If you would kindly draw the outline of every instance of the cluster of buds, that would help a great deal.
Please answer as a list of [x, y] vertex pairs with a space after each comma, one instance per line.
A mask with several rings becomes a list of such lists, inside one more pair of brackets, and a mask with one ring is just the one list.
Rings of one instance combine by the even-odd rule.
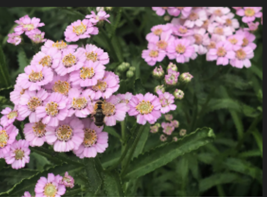
[[121, 75], [121, 73], [125, 73], [123, 72], [127, 71], [126, 74], [127, 78], [132, 78], [134, 76], [135, 72], [135, 70], [136, 70], [134, 66], [130, 66], [130, 64], [128, 62], [125, 62], [121, 63], [117, 68], [117, 72], [115, 72], [119, 74], [117, 75]]

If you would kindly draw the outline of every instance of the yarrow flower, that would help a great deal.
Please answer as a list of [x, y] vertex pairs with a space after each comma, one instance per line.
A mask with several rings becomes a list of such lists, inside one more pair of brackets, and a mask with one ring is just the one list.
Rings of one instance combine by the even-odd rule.
[[184, 72], [186, 73], [182, 73], [180, 76], [181, 80], [187, 83], [190, 82], [193, 77], [189, 72]]
[[186, 129], [180, 129], [179, 134], [181, 135], [179, 136], [184, 136], [186, 133], [187, 132]]
[[178, 89], [177, 88], [174, 92], [174, 97], [177, 99], [181, 100], [184, 96], [184, 92], [182, 90]]
[[94, 10], [93, 12], [92, 10], [90, 15], [86, 15], [86, 18], [89, 18], [92, 23], [95, 24], [96, 24], [101, 21], [105, 21], [104, 20], [110, 23], [110, 21], [106, 18], [108, 18], [111, 16], [104, 11], [102, 10], [100, 11], [96, 14], [95, 14]]
[[26, 32], [26, 35], [33, 30], [39, 28], [37, 27], [41, 27], [45, 25], [44, 23], [40, 23], [40, 19], [35, 17], [32, 18], [32, 19], [27, 15], [24, 16], [20, 18], [21, 19], [14, 21], [19, 25], [14, 28], [14, 31], [17, 33], [21, 34], [25, 32]]
[[179, 126], [179, 122], [176, 120], [172, 120], [171, 123], [175, 128], [178, 128]]
[[165, 114], [166, 113], [167, 113], [172, 110], [175, 110], [176, 109], [176, 105], [172, 103], [174, 103], [174, 96], [171, 94], [167, 92], [162, 93], [160, 90], [156, 93], [159, 95], [159, 99], [161, 104], [161, 110], [160, 108], [161, 113]]
[[74, 178], [67, 173], [69, 172], [65, 172], [65, 174], [61, 181], [60, 180], [60, 184], [66, 185], [64, 186], [66, 187], [73, 188], [74, 186]]
[[43, 32], [38, 29], [35, 29], [33, 30], [28, 33], [27, 34], [27, 35], [32, 41], [33, 42], [37, 44], [40, 43], [45, 42], [47, 39], [44, 38], [45, 32]]
[[10, 126], [4, 127], [0, 126], [0, 158], [6, 158], [4, 157], [10, 153], [10, 144], [11, 146], [14, 142], [18, 133], [18, 129], [14, 126], [11, 124]]
[[167, 140], [167, 137], [163, 134], [160, 135], [160, 140], [163, 142]]
[[164, 116], [167, 121], [172, 121], [173, 119], [173, 115], [171, 114], [165, 114]]
[[153, 71], [153, 73], [152, 73], [154, 77], [159, 78], [161, 78], [164, 74], [164, 69], [163, 71], [161, 64], [160, 66], [155, 68]]
[[171, 69], [168, 69], [168, 73], [169, 74], [165, 75], [165, 83], [169, 85], [176, 85], [178, 81], [178, 76], [179, 78], [180, 73], [175, 71]]
[[153, 133], [157, 133], [159, 129], [160, 125], [159, 123], [154, 124], [156, 125], [150, 126], [150, 132]]
[[155, 62], [160, 62], [165, 58], [166, 54], [166, 52], [162, 50], [158, 50], [157, 46], [153, 45], [149, 45], [151, 46], [146, 50], [143, 50], [142, 53], [142, 58], [144, 58], [148, 65], [153, 66], [157, 63]]
[[58, 67], [59, 63], [61, 59], [61, 55], [60, 51], [59, 51], [55, 48], [51, 48], [50, 50], [44, 51], [46, 52], [41, 51], [34, 55], [32, 61], [31, 60], [31, 65], [35, 65], [37, 64], [41, 65], [45, 67], [49, 67], [54, 68]]
[[1, 111], [2, 116], [3, 115], [0, 121], [0, 124], [5, 127], [11, 124], [13, 124], [14, 121], [17, 120], [21, 121], [25, 119], [26, 118], [22, 117], [18, 111], [18, 106], [14, 106], [16, 107], [12, 110], [11, 108], [7, 107]]
[[242, 8], [237, 10], [236, 14], [240, 16], [243, 16], [242, 19], [243, 22], [246, 23], [252, 22], [257, 18], [255, 17], [260, 18], [262, 16], [262, 12], [259, 11], [263, 8], [261, 7], [244, 7]]
[[12, 44], [16, 45], [16, 46], [20, 44], [22, 39], [20, 34], [16, 33], [11, 33], [7, 35], [9, 36], [8, 37], [7, 42]]
[[168, 135], [171, 135], [175, 128], [171, 123], [162, 122], [161, 127], [162, 125], [163, 131], [164, 133]]
[[105, 65], [109, 63], [109, 57], [107, 52], [104, 52], [104, 50], [92, 44], [87, 44], [84, 51], [86, 56], [86, 61], [100, 62], [103, 65]]
[[74, 44], [69, 45], [65, 42], [61, 40], [62, 41], [59, 41], [55, 42], [51, 40], [47, 40], [41, 48], [41, 51], [45, 53], [46, 53], [52, 49], [56, 49], [57, 51], [61, 52], [65, 49], [70, 49], [74, 50], [79, 46]]

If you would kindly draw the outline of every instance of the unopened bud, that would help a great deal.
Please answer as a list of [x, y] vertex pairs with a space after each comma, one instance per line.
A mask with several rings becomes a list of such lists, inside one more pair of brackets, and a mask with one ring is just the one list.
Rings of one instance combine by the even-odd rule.
[[126, 72], [124, 71], [128, 70], [129, 66], [129, 63], [124, 62], [120, 64], [117, 68], [118, 71], [121, 72]]
[[175, 71], [171, 69], [168, 69], [168, 75], [165, 75], [165, 83], [168, 85], [173, 86], [177, 84], [179, 75], [180, 75], [180, 73]]
[[150, 132], [153, 133], [157, 133], [159, 129], [160, 125], [154, 124], [156, 125], [150, 126]]
[[164, 71], [161, 66], [157, 67], [153, 70], [153, 72], [152, 73], [155, 78], [162, 78], [164, 75]]
[[179, 121], [175, 120], [171, 121], [171, 124], [176, 128], [180, 127], [179, 126]]
[[181, 81], [183, 81], [187, 83], [190, 82], [193, 77], [189, 72], [184, 72], [186, 73], [182, 73], [180, 76]]
[[178, 140], [178, 139], [175, 135], [173, 138], [173, 141], [177, 142]]
[[183, 99], [184, 96], [184, 92], [182, 90], [178, 89], [177, 88], [174, 92], [174, 96], [175, 98], [180, 100]]
[[166, 114], [164, 115], [166, 120], [169, 121], [171, 121], [173, 119], [173, 115], [171, 114]]
[[131, 67], [128, 69], [134, 72], [135, 72], [136, 68], [132, 66], [133, 67]]
[[167, 140], [167, 138], [163, 133], [160, 137], [160, 140], [163, 142]]
[[176, 65], [171, 62], [170, 62], [168, 66], [167, 65], [167, 70], [172, 69], [174, 71], [178, 71], [178, 69]]
[[129, 79], [130, 78], [134, 76], [134, 72], [130, 70], [129, 69], [126, 73], [126, 75]]
[[181, 129], [179, 132], [180, 136], [184, 136], [186, 133], [187, 132], [186, 129]]
[[106, 12], [107, 11], [110, 11], [114, 8], [112, 7], [105, 7]]
[[154, 90], [156, 94], [159, 89], [163, 94], [165, 92], [165, 88], [164, 85], [159, 85], [155, 87], [155, 89]]

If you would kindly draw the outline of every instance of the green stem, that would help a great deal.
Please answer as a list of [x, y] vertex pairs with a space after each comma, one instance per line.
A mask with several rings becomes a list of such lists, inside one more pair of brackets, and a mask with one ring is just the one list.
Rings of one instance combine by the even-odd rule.
[[194, 103], [193, 101], [195, 108], [193, 111], [192, 120], [191, 122], [189, 131], [192, 131], [194, 129], [197, 117], [198, 111], [198, 104], [196, 95], [194, 93]]
[[122, 145], [122, 150], [121, 148], [122, 154], [124, 152], [126, 140], [126, 129], [125, 120], [120, 123], [121, 125], [121, 131]]

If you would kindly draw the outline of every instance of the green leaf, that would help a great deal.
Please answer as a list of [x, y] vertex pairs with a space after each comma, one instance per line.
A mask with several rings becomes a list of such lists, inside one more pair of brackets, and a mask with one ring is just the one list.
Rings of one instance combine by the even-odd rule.
[[252, 65], [249, 69], [251, 71], [256, 75], [262, 80], [263, 78], [263, 71], [258, 68], [258, 67], [253, 64]]
[[208, 164], [212, 164], [212, 163], [214, 160], [215, 155], [211, 153], [199, 153], [197, 156], [198, 160], [204, 163]]
[[254, 137], [261, 153], [261, 157], [263, 153], [263, 140], [262, 136], [256, 128], [252, 133], [252, 134]]
[[145, 94], [146, 92], [146, 90], [145, 90], [143, 85], [141, 81], [141, 79], [136, 79], [134, 83], [134, 88], [135, 94], [142, 93], [140, 94]]
[[125, 175], [124, 179], [128, 180], [137, 178], [146, 174], [160, 167], [165, 165], [170, 162], [174, 159], [185, 154], [197, 149], [202, 146], [212, 141], [215, 136], [211, 128], [203, 128], [202, 129], [198, 129], [194, 132], [193, 132], [181, 139], [175, 142], [168, 143], [155, 149], [145, 153], [141, 155], [137, 158], [133, 160]]
[[44, 170], [44, 166], [47, 165], [51, 164], [47, 159], [47, 158], [43, 156], [38, 154], [35, 152], [34, 152], [30, 154], [31, 160], [32, 158], [33, 157], [36, 161], [36, 165], [38, 170]]
[[19, 69], [16, 71], [12, 73], [12, 77], [14, 78], [19, 74], [24, 72], [24, 68], [29, 65], [29, 61], [24, 50], [22, 49], [24, 48], [19, 48], [17, 57], [18, 59]]
[[243, 152], [238, 155], [240, 158], [255, 157], [263, 156], [262, 155], [262, 153], [258, 150], [248, 150], [250, 151]]
[[6, 63], [5, 56], [2, 49], [2, 47], [0, 44], [0, 87], [7, 87], [11, 85], [11, 81], [9, 75], [9, 74]]
[[133, 158], [136, 157], [142, 153], [145, 145], [148, 138], [150, 127], [150, 125], [148, 124], [146, 124], [143, 129], [141, 136], [137, 144], [135, 151], [133, 155]]
[[234, 122], [235, 126], [237, 130], [239, 140], [240, 139], [242, 139], [244, 131], [244, 129], [242, 121], [240, 116], [236, 111], [232, 110], [230, 110], [230, 113]]
[[106, 155], [101, 158], [101, 161], [103, 168], [106, 168], [113, 165], [114, 164], [119, 160], [121, 153], [121, 151], [115, 151], [117, 152], [113, 152]]
[[107, 196], [124, 196], [123, 193], [122, 188], [121, 181], [118, 174], [115, 172], [104, 172], [103, 175], [103, 183], [104, 189], [106, 193]]
[[86, 174], [88, 181], [88, 185], [87, 190], [96, 194], [99, 190], [101, 186], [102, 182], [99, 172], [97, 171], [95, 162], [94, 158], [85, 158], [84, 161]]
[[105, 126], [104, 128], [104, 132], [105, 131], [110, 134], [119, 139], [121, 139], [121, 137], [113, 127], [111, 127]]
[[241, 108], [238, 102], [233, 100], [229, 98], [216, 99], [214, 98], [210, 100], [204, 114], [210, 112], [217, 110], [224, 109], [231, 109], [239, 111], [241, 111]]

